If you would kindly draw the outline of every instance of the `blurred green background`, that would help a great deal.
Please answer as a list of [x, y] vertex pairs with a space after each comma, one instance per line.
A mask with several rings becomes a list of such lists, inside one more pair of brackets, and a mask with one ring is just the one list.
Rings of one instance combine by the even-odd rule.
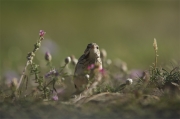
[[37, 42], [39, 30], [43, 30], [46, 31], [45, 39], [40, 50], [39, 50], [34, 61], [41, 62], [44, 57], [44, 52], [49, 51], [52, 53], [54, 66], [59, 66], [65, 57], [74, 54], [78, 59], [85, 49], [87, 44], [91, 42], [95, 42], [102, 48], [106, 49], [108, 54], [108, 58], [112, 59], [119, 58], [127, 63], [129, 68], [143, 68], [147, 69], [152, 63], [154, 60], [153, 39], [156, 38], [157, 40], [159, 50], [158, 51], [159, 57], [158, 61], [160, 65], [164, 63], [170, 63], [173, 58], [176, 61], [180, 59], [180, 4], [179, 0], [157, 1], [124, 1], [58, 1], [52, 0], [47, 1], [35, 0], [29, 1], [31, 0], [24, 1], [20, 0], [11, 1], [13, 0], [1, 0], [1, 21], [0, 25], [1, 29], [0, 46], [0, 58], [1, 72], [11, 69], [21, 71], [26, 61], [26, 56], [28, 52], [32, 51], [34, 43]]

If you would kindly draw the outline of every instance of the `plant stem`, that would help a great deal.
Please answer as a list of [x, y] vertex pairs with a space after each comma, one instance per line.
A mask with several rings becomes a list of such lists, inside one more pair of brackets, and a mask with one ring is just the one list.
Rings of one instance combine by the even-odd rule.
[[157, 58], [158, 54], [157, 56], [157, 51], [155, 49], [155, 69], [157, 66]]
[[52, 80], [44, 87], [46, 87], [52, 83], [54, 81]]
[[16, 90], [18, 90], [22, 81], [23, 78], [25, 74], [27, 68], [29, 64], [29, 60], [28, 60], [25, 67], [24, 68], [23, 72], [20, 79], [18, 84], [16, 88]]

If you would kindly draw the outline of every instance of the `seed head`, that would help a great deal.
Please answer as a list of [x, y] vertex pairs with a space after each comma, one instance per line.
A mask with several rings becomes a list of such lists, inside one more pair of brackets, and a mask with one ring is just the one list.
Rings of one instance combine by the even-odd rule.
[[70, 57], [66, 57], [65, 60], [66, 65], [67, 64], [71, 62], [71, 58]]
[[131, 85], [133, 82], [133, 80], [129, 78], [126, 80], [126, 84], [129, 85]]
[[157, 51], [158, 50], [157, 43], [156, 39], [154, 37], [154, 41], [153, 46], [155, 51]]

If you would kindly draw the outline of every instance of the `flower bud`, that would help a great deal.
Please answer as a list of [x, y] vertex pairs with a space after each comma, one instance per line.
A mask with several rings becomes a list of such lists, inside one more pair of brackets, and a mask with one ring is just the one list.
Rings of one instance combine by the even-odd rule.
[[107, 53], [105, 49], [101, 49], [100, 54], [101, 58], [104, 59], [107, 57]]
[[33, 58], [32, 56], [28, 56], [27, 58], [30, 62], [31, 60], [32, 62]]
[[33, 56], [31, 57], [35, 56], [34, 52], [29, 52], [27, 56], [28, 57], [30, 57]]
[[112, 63], [111, 59], [107, 59], [107, 61], [106, 61], [108, 65], [111, 65]]
[[86, 73], [85, 78], [89, 80], [90, 76], [87, 74]]
[[46, 52], [45, 55], [45, 60], [47, 61], [51, 61], [52, 59], [52, 57], [50, 53], [48, 52]]
[[78, 61], [73, 54], [71, 57], [72, 64], [75, 65], [76, 65]]
[[133, 82], [133, 80], [129, 78], [127, 80], [126, 78], [126, 83], [127, 85], [131, 85]]
[[65, 60], [66, 65], [67, 64], [71, 62], [71, 58], [70, 57], [66, 57]]
[[35, 49], [38, 49], [41, 45], [42, 44], [38, 42], [34, 44]]
[[121, 65], [121, 67], [122, 71], [127, 72], [128, 68], [127, 69], [127, 65], [124, 61]]
[[44, 36], [46, 32], [45, 33], [42, 29], [41, 31], [40, 29], [39, 36], [42, 37]]

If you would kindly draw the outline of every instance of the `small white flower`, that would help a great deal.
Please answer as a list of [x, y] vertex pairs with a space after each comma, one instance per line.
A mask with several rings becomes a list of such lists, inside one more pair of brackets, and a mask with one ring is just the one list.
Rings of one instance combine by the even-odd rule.
[[129, 78], [127, 80], [126, 78], [126, 83], [127, 85], [131, 85], [133, 82], [133, 80]]

